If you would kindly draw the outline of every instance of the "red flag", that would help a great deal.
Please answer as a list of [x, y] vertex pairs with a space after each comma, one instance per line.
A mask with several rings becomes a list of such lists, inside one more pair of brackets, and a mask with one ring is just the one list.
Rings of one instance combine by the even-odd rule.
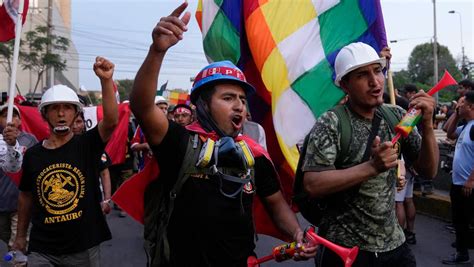
[[[127, 150], [128, 125], [130, 114], [130, 110], [128, 104], [119, 104], [119, 123], [113, 133], [105, 149], [109, 155], [112, 161], [112, 164], [117, 164], [125, 162], [125, 154]], [[19, 105], [20, 115], [22, 119], [22, 124], [21, 129], [26, 132], [33, 134], [38, 140], [46, 139], [49, 135], [49, 128], [47, 124], [43, 119], [36, 107], [22, 106]], [[97, 106], [97, 119], [101, 120], [103, 116], [102, 113], [102, 106]]]
[[47, 123], [43, 119], [41, 115], [36, 107], [26, 106], [17, 105], [20, 111], [21, 121], [22, 121], [21, 128], [22, 131], [27, 132], [35, 136], [39, 140], [46, 139], [49, 135], [49, 128]]
[[145, 165], [144, 169], [138, 173], [134, 175], [125, 181], [113, 195], [112, 199], [116, 204], [130, 215], [134, 219], [139, 222], [143, 224], [144, 222], [144, 194], [145, 190], [149, 183], [150, 183], [158, 177], [159, 173], [159, 168], [156, 160], [149, 160]]
[[[110, 158], [112, 162], [112, 165], [117, 164], [124, 163], [128, 147], [127, 144], [129, 121], [131, 112], [128, 103], [124, 103], [119, 105], [119, 122], [110, 138], [108, 143], [105, 149]], [[98, 108], [98, 114], [99, 112], [99, 106]], [[102, 112], [101, 106], [100, 111]]]
[[[15, 38], [15, 25], [17, 21], [18, 14], [19, 0], [3, 0], [3, 4], [0, 8], [0, 42], [5, 42]], [[22, 23], [24, 24], [26, 19], [28, 8], [29, 2], [28, 0], [24, 0], [24, 5], [22, 17]]]

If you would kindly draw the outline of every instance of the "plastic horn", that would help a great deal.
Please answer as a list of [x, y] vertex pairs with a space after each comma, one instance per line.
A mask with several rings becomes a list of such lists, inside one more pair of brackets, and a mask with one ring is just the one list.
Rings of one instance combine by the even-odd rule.
[[314, 231], [314, 227], [309, 227], [311, 228], [306, 231], [306, 240], [313, 244], [319, 244], [323, 245], [331, 250], [337, 254], [341, 258], [344, 263], [344, 267], [351, 267], [355, 260], [358, 254], [359, 250], [360, 249], [356, 246], [352, 248], [346, 248], [335, 244], [317, 235]]
[[[339, 255], [342, 259], [346, 267], [351, 267], [356, 258], [358, 254], [359, 249], [358, 247], [348, 248], [342, 247], [335, 244], [317, 235], [314, 231], [314, 226], [309, 226], [305, 232], [305, 237], [306, 241], [312, 245], [316, 245], [320, 244], [325, 246]], [[287, 244], [281, 245], [273, 248], [272, 254], [257, 259], [254, 255], [247, 258], [247, 267], [258, 267], [262, 263], [272, 260], [279, 262], [293, 257], [295, 252], [298, 252], [304, 248], [302, 247], [297, 247], [295, 242]]]
[[[395, 130], [397, 132], [396, 136], [391, 140], [392, 144], [396, 143], [400, 137], [407, 137], [421, 117], [421, 112], [417, 110], [410, 109]], [[455, 80], [446, 69], [444, 74], [440, 81], [432, 88], [426, 93], [431, 96], [433, 95], [442, 89], [448, 86], [457, 84], [456, 80]], [[411, 124], [409, 125], [401, 125], [403, 124]]]
[[249, 256], [247, 260], [247, 267], [258, 267], [260, 263], [261, 263], [272, 260], [274, 258], [273, 255], [268, 255], [266, 256], [258, 259], [254, 256]]
[[256, 257], [252, 256], [248, 257], [247, 262], [247, 266], [250, 267], [259, 266], [259, 264], [267, 261], [274, 260], [277, 262], [279, 262], [287, 260], [293, 258], [295, 254], [304, 251], [304, 245], [299, 244], [296, 242], [291, 242], [293, 243], [288, 243], [277, 246], [272, 249], [272, 254], [266, 256], [258, 259]]

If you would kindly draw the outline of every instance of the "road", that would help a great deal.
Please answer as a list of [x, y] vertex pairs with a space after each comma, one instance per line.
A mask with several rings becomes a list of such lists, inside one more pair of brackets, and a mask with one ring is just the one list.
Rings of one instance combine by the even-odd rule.
[[[108, 216], [108, 222], [112, 232], [113, 239], [102, 244], [101, 262], [103, 267], [114, 267], [118, 266], [122, 267], [142, 266], [146, 266], [146, 257], [143, 249], [142, 232], [142, 226], [138, 223], [129, 218], [119, 218], [117, 210]], [[452, 253], [454, 250], [450, 245], [454, 240], [454, 235], [445, 229], [446, 222], [418, 214], [416, 220], [417, 244], [411, 246], [416, 256], [419, 267], [428, 267], [447, 266], [440, 263], [441, 259]], [[256, 252], [260, 256], [266, 255], [270, 252], [272, 247], [282, 243], [278, 240], [267, 236], [259, 236]], [[281, 263], [269, 262], [261, 265], [263, 267], [314, 266], [313, 261], [301, 262], [288, 261]], [[0, 246], [0, 255], [2, 255], [7, 251], [3, 242]], [[471, 259], [474, 259], [474, 253], [471, 249], [470, 253]], [[458, 266], [474, 266], [473, 265], [460, 265]], [[0, 266], [7, 266], [4, 264], [0, 264]]]

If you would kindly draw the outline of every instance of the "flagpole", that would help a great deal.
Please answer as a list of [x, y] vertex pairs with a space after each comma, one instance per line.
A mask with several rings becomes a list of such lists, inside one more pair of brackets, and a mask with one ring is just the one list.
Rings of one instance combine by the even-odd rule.
[[20, 42], [21, 36], [22, 24], [24, 4], [24, 0], [20, 0], [19, 3], [18, 15], [15, 30], [15, 37], [14, 48], [13, 59], [12, 72], [10, 81], [9, 94], [8, 102], [7, 117], [7, 123], [12, 121], [13, 111], [13, 107], [15, 94], [15, 90], [16, 78], [18, 62]]
[[396, 103], [395, 91], [394, 89], [393, 78], [392, 73], [390, 69], [388, 69], [387, 72], [387, 74], [388, 88], [390, 100], [390, 104], [395, 105]]

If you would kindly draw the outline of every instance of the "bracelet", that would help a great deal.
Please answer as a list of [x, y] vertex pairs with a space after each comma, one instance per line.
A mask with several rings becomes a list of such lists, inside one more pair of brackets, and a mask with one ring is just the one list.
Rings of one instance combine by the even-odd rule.
[[105, 199], [107, 200], [103, 200], [102, 203], [106, 203], [104, 204], [110, 205], [110, 203], [111, 199]]

